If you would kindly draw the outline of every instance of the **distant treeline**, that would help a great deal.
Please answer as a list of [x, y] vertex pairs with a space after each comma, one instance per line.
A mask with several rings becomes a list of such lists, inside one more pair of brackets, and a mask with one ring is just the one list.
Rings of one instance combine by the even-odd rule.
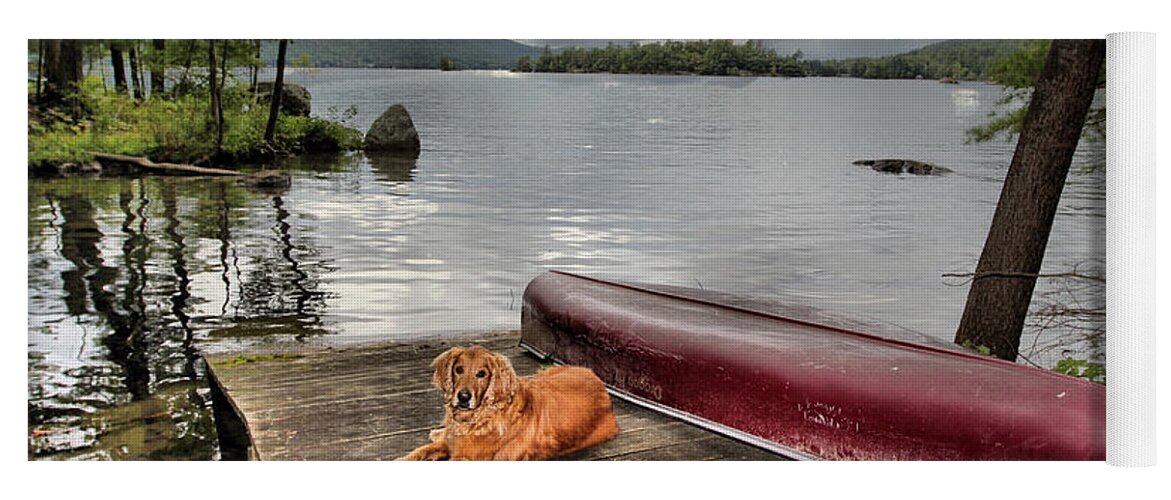
[[1009, 57], [1023, 47], [1025, 40], [954, 40], [937, 43], [903, 54], [874, 58], [858, 58], [825, 61], [804, 60], [800, 52], [788, 56], [779, 55], [758, 41], [739, 44], [724, 40], [703, 41], [672, 41], [590, 49], [567, 48], [555, 53], [547, 48], [535, 59], [528, 56], [520, 56], [513, 71], [526, 72], [676, 74], [763, 76], [845, 76], [873, 79], [918, 79], [990, 80], [994, 77], [989, 70], [993, 62]]
[[810, 76], [848, 76], [873, 79], [916, 79], [992, 80], [994, 75], [990, 71], [994, 62], [1009, 57], [1023, 47], [1027, 40], [951, 40], [933, 44], [907, 53], [877, 58], [860, 58], [825, 61], [802, 61]]
[[[305, 39], [292, 41], [288, 48], [288, 61], [306, 61], [317, 67], [362, 67], [416, 69], [506, 69], [513, 67], [520, 56], [537, 56], [541, 49], [509, 40], [426, 40], [404, 39], [382, 40], [348, 39]], [[264, 41], [261, 54], [265, 60], [274, 60], [276, 52], [276, 42]]]
[[672, 41], [637, 44], [622, 47], [611, 44], [604, 48], [585, 49], [567, 48], [555, 54], [546, 47], [538, 58], [520, 57], [514, 69], [520, 72], [598, 73], [733, 75], [805, 76], [806, 72], [796, 56], [779, 56], [771, 49], [765, 48], [759, 41], [737, 44], [727, 40], [709, 40], [705, 41]]

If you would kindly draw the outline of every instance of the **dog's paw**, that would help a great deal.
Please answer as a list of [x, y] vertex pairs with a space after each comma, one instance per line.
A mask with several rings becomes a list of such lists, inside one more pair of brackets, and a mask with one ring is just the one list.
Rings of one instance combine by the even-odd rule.
[[398, 459], [408, 461], [440, 461], [449, 459], [449, 452], [445, 446], [437, 446], [434, 442], [430, 445], [414, 450], [409, 454]]

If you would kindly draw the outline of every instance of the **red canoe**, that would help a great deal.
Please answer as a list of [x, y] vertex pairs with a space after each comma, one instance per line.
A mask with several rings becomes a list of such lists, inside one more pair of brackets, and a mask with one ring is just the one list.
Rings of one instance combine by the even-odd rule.
[[591, 367], [616, 395], [794, 458], [890, 460], [1105, 460], [1105, 387], [1099, 384], [972, 353], [895, 326], [854, 320], [815, 309], [688, 288], [630, 284], [550, 271], [534, 278], [524, 293], [522, 346], [563, 363]]

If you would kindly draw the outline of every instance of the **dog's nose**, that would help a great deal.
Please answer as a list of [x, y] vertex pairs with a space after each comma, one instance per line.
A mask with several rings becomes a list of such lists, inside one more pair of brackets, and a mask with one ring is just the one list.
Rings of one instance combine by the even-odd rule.
[[457, 393], [457, 397], [459, 402], [464, 403], [470, 400], [471, 396], [470, 391], [466, 389], [462, 389]]

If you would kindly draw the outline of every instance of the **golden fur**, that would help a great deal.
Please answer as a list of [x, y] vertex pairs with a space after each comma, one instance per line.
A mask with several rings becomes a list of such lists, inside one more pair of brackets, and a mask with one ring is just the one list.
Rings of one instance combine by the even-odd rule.
[[601, 380], [588, 368], [567, 366], [553, 367], [528, 377], [518, 377], [506, 357], [479, 346], [469, 348], [455, 347], [439, 355], [430, 365], [435, 369], [433, 383], [444, 394], [445, 408], [444, 427], [430, 432], [431, 443], [422, 446], [402, 458], [410, 460], [541, 460], [575, 452], [612, 439], [619, 432], [610, 399]]

